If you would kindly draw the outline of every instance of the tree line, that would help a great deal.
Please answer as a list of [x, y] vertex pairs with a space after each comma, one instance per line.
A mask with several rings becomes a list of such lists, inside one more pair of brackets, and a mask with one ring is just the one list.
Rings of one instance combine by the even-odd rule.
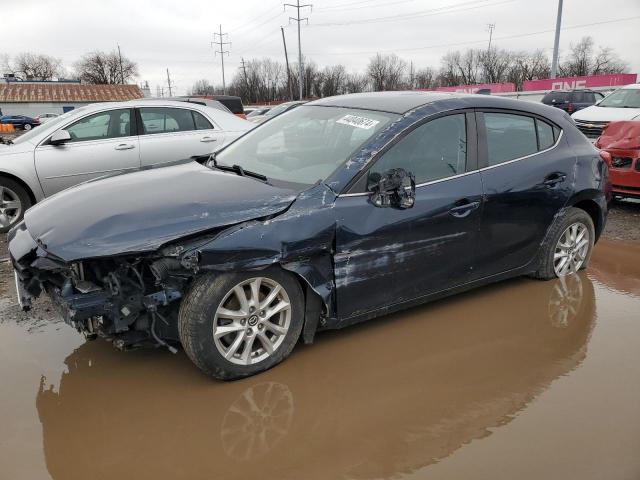
[[3, 74], [11, 76], [17, 80], [26, 81], [47, 81], [62, 78], [70, 78], [77, 79], [87, 84], [124, 84], [133, 81], [138, 75], [138, 65], [115, 50], [110, 52], [96, 51], [85, 54], [79, 60], [74, 63], [71, 71], [66, 70], [60, 59], [48, 55], [24, 52], [11, 57], [5, 54], [0, 56], [0, 68]]
[[[550, 58], [544, 50], [526, 51], [513, 51], [494, 47], [490, 49], [471, 49], [452, 51], [442, 56], [438, 67], [419, 67], [395, 54], [377, 54], [371, 57], [364, 72], [353, 72], [340, 64], [321, 67], [306, 58], [303, 64], [303, 97], [316, 98], [334, 95], [372, 91], [412, 89], [430, 89], [439, 87], [481, 83], [494, 83], [513, 82], [519, 90], [525, 81], [549, 77], [551, 66]], [[131, 83], [138, 75], [138, 64], [115, 50], [110, 52], [96, 51], [85, 54], [67, 72], [60, 59], [46, 55], [24, 52], [12, 57], [0, 54], [0, 72], [13, 75], [18, 80], [51, 80], [55, 78], [74, 78], [88, 84], [108, 84]], [[298, 86], [297, 64], [291, 64], [289, 73], [285, 64], [271, 58], [249, 59], [235, 73], [227, 90], [228, 94], [240, 96], [246, 104], [277, 102], [297, 98]], [[610, 47], [596, 46], [592, 37], [587, 36], [570, 46], [559, 65], [559, 76], [578, 76], [627, 72], [628, 66]], [[222, 88], [206, 79], [196, 81], [188, 93], [192, 95], [222, 94]]]
[[[486, 49], [469, 49], [449, 52], [441, 58], [439, 67], [418, 67], [394, 54], [377, 54], [371, 57], [364, 72], [349, 72], [344, 65], [331, 65], [320, 68], [312, 61], [305, 60], [303, 64], [303, 96], [308, 99], [342, 94], [370, 91], [416, 89], [432, 89], [441, 86], [451, 86], [482, 83], [514, 83], [519, 90], [525, 81], [549, 78], [552, 63], [544, 50], [526, 51], [514, 51], [498, 48]], [[266, 103], [297, 98], [298, 86], [297, 64], [290, 65], [291, 70], [288, 76], [285, 63], [268, 58], [248, 60], [235, 74], [227, 90], [228, 94], [240, 96], [246, 104]], [[627, 72], [628, 66], [610, 47], [596, 46], [592, 37], [584, 37], [577, 44], [572, 44], [559, 65], [559, 76], [579, 76]], [[222, 93], [222, 88], [205, 79], [195, 82], [189, 93], [193, 95], [210, 95]]]

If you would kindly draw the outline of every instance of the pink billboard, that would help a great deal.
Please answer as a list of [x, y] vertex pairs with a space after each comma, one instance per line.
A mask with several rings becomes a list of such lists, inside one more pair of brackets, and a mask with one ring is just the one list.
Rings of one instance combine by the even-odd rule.
[[568, 90], [598, 87], [616, 87], [625, 85], [635, 83], [637, 78], [637, 74], [608, 74], [606, 75], [583, 76], [575, 77], [565, 77], [553, 79], [546, 79], [527, 81], [523, 82], [523, 91], [561, 90]]
[[487, 84], [482, 84], [464, 85], [448, 87], [437, 87], [436, 90], [439, 91], [463, 93], [476, 93], [480, 90], [488, 90], [492, 93], [515, 92], [515, 83], [489, 83]]

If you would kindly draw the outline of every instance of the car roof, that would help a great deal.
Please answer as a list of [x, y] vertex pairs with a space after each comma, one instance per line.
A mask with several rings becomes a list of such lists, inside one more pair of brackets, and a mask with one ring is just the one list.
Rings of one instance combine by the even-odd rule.
[[569, 118], [568, 114], [562, 110], [539, 102], [532, 102], [519, 99], [490, 95], [440, 92], [400, 91], [398, 92], [375, 92], [332, 97], [308, 103], [307, 105], [330, 106], [379, 111], [397, 114], [404, 114], [419, 107], [429, 104], [433, 104], [435, 110], [446, 110], [480, 108], [485, 109], [503, 109], [530, 113], [542, 116], [552, 121], [561, 123]]
[[308, 103], [308, 105], [334, 106], [339, 107], [374, 110], [382, 111], [392, 113], [403, 114], [418, 107], [438, 100], [450, 98], [456, 96], [456, 94], [441, 92], [407, 91], [390, 91], [388, 92], [374, 92], [350, 94], [325, 98]]
[[82, 107], [84, 112], [98, 111], [107, 108], [127, 108], [148, 106], [159, 107], [178, 107], [196, 109], [209, 111], [215, 107], [208, 107], [198, 103], [165, 99], [145, 98], [120, 102], [110, 102], [92, 103]]
[[636, 84], [631, 84], [625, 85], [619, 88], [626, 89], [640, 89], [640, 83], [634, 83]]

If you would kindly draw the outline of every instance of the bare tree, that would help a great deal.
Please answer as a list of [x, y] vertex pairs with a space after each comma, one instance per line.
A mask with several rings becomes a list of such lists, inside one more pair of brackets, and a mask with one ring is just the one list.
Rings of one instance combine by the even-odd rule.
[[432, 68], [429, 67], [418, 70], [415, 74], [414, 80], [415, 88], [422, 89], [428, 89], [433, 88], [437, 86], [437, 76], [436, 71]]
[[49, 80], [62, 75], [64, 70], [61, 66], [61, 60], [47, 55], [25, 52], [17, 55], [14, 59], [12, 63], [7, 62], [10, 73], [14, 73], [20, 80], [37, 80], [42, 81]]
[[564, 61], [559, 65], [561, 75], [566, 76], [582, 76], [589, 75], [592, 69], [592, 60], [594, 49], [594, 42], [592, 37], [584, 37], [576, 44], [571, 44], [569, 53]]
[[346, 92], [347, 71], [343, 65], [326, 66], [322, 73], [322, 79], [321, 96], [329, 96], [342, 94]]
[[367, 75], [371, 78], [372, 86], [374, 91], [392, 90], [397, 90], [403, 87], [403, 78], [408, 65], [406, 61], [402, 59], [395, 54], [385, 55], [379, 53], [370, 59], [367, 69]]
[[369, 79], [366, 74], [354, 73], [350, 73], [346, 75], [345, 84], [345, 93], [358, 93], [363, 92], [369, 90]]
[[490, 50], [477, 52], [477, 58], [481, 68], [481, 76], [483, 81], [487, 83], [498, 83], [506, 81], [507, 73], [512, 65], [513, 59], [513, 54], [505, 50], [495, 48]]
[[132, 81], [138, 74], [137, 64], [124, 56], [120, 59], [117, 51], [113, 51], [109, 53], [98, 51], [85, 54], [75, 65], [76, 75], [84, 82], [90, 84], [123, 84]]
[[602, 74], [622, 73], [628, 71], [628, 64], [620, 59], [618, 55], [609, 47], [599, 47], [599, 50], [592, 63], [591, 74], [595, 75]]
[[189, 91], [189, 95], [215, 95], [215, 88], [209, 81], [205, 79], [201, 79], [196, 81]]

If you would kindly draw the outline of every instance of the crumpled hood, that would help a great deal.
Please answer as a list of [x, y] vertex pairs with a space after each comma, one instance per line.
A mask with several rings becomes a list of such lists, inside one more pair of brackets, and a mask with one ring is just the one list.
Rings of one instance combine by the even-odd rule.
[[608, 122], [613, 121], [628, 120], [632, 120], [640, 115], [640, 108], [624, 108], [602, 107], [594, 105], [580, 110], [573, 114], [572, 116], [574, 120], [600, 122], [604, 121]]
[[68, 262], [81, 259], [155, 250], [165, 243], [193, 234], [281, 212], [287, 208], [295, 198], [295, 192], [268, 185], [255, 179], [209, 169], [194, 162], [137, 172], [86, 183], [56, 194], [27, 211], [24, 222], [32, 237], [48, 252]]

